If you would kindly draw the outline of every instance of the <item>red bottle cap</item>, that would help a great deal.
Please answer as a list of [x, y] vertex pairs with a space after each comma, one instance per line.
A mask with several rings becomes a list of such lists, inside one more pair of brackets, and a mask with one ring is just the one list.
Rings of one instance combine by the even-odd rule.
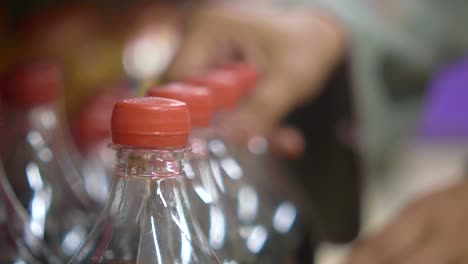
[[6, 104], [11, 106], [23, 108], [30, 108], [56, 101], [59, 95], [62, 78], [60, 70], [58, 66], [51, 63], [42, 62], [40, 63], [31, 63], [19, 65], [7, 71], [2, 80], [1, 89], [3, 99]]
[[164, 86], [151, 88], [148, 92], [149, 97], [150, 96], [167, 98], [177, 100], [186, 103], [191, 113], [191, 122], [193, 127], [206, 127], [210, 126], [214, 110], [214, 102], [212, 94], [208, 88], [181, 83], [175, 83]]
[[140, 98], [126, 99], [116, 103], [113, 110], [111, 124], [111, 128], [112, 140], [114, 144], [152, 148], [170, 148], [187, 146], [190, 127], [190, 113], [186, 104], [179, 101], [164, 98], [152, 97]]
[[195, 85], [204, 86], [210, 89], [212, 93], [215, 100], [215, 111], [221, 111], [232, 110], [238, 103], [242, 94], [241, 89], [241, 84], [239, 79], [232, 72], [224, 71], [213, 71], [206, 74], [202, 75], [193, 76], [187, 79], [187, 82]]
[[229, 64], [221, 65], [220, 70], [225, 71], [233, 72], [239, 78], [241, 85], [242, 95], [248, 95], [256, 86], [259, 78], [259, 74], [256, 68], [250, 64], [244, 63], [233, 63]]

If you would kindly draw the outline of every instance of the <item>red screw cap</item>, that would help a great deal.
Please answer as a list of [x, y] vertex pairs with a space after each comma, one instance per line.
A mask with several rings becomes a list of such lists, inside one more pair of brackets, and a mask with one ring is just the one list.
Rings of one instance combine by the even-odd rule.
[[219, 70], [233, 72], [239, 78], [241, 86], [242, 95], [244, 96], [249, 94], [253, 90], [254, 90], [258, 82], [259, 76], [258, 69], [253, 66], [249, 64], [243, 63], [233, 63], [227, 64], [221, 66]]
[[193, 76], [187, 79], [187, 82], [192, 84], [206, 87], [210, 89], [212, 93], [215, 100], [215, 111], [227, 111], [231, 110], [236, 107], [239, 101], [242, 94], [241, 87], [241, 83], [239, 79], [234, 73], [227, 71], [213, 71], [202, 75]]
[[214, 102], [212, 94], [208, 88], [182, 83], [173, 83], [168, 85], [160, 87], [154, 87], [148, 91], [148, 96], [167, 98], [177, 100], [186, 103], [189, 109], [190, 109], [192, 126], [195, 127], [206, 127], [210, 126], [214, 110]]
[[111, 126], [112, 141], [115, 144], [139, 147], [156, 148], [170, 148], [187, 146], [190, 129], [190, 115], [189, 110], [186, 104], [179, 101], [164, 98], [152, 97], [140, 98], [127, 99], [117, 102], [114, 107], [112, 115]]

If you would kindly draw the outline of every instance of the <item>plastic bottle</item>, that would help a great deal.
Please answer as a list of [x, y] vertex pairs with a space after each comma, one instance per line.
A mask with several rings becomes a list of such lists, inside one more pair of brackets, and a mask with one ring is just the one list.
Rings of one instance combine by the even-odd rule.
[[8, 108], [6, 112], [6, 142], [3, 155], [6, 174], [11, 185], [13, 192], [26, 212], [29, 225], [22, 228], [29, 228], [31, 233], [37, 238], [44, 241], [55, 255], [64, 260], [68, 259], [78, 247], [92, 226], [90, 214], [95, 208], [89, 199], [83, 187], [81, 177], [69, 152], [70, 146], [59, 115], [59, 97], [61, 82], [60, 70], [53, 64], [42, 62], [18, 65], [10, 70], [2, 81], [2, 98]]
[[225, 195], [219, 187], [223, 183], [217, 183], [223, 179], [213, 176], [213, 166], [219, 168], [217, 160], [212, 157], [208, 149], [208, 144], [214, 135], [212, 127], [212, 118], [214, 110], [214, 102], [213, 97], [209, 89], [182, 83], [173, 83], [165, 86], [150, 89], [147, 95], [178, 100], [186, 103], [190, 109], [192, 121], [192, 129], [190, 137], [190, 145], [193, 152], [186, 156], [185, 170], [191, 185], [189, 191], [191, 205], [206, 237], [220, 259], [225, 263], [254, 263], [256, 259], [255, 255], [248, 250], [245, 239], [241, 236], [240, 231], [241, 224], [237, 221], [236, 212], [236, 204], [237, 200]]
[[251, 228], [243, 228], [243, 232], [249, 241], [248, 245], [258, 256], [257, 263], [291, 263], [301, 262], [298, 251], [308, 247], [308, 231], [299, 212], [297, 200], [300, 200], [300, 195], [291, 191], [289, 177], [279, 163], [268, 154], [268, 140], [261, 136], [251, 138], [247, 147], [240, 146], [230, 141], [228, 135], [229, 131], [224, 131], [223, 122], [235, 109], [243, 95], [250, 93], [255, 86], [258, 75], [254, 75], [255, 70], [246, 65], [226, 65], [205, 74], [191, 77], [187, 81], [193, 84], [206, 86], [212, 90], [217, 101], [217, 113], [215, 119], [215, 126], [218, 136], [210, 141], [209, 148], [213, 155], [219, 162], [220, 166], [219, 173], [223, 176], [225, 187], [230, 195], [238, 197], [238, 220]]
[[28, 228], [29, 222], [26, 213], [19, 202], [14, 195], [4, 173], [3, 165], [0, 163], [0, 244], [0, 263], [59, 263], [59, 260], [48, 250], [46, 245], [35, 237]]
[[[0, 250], [0, 263], [38, 263], [42, 262], [53, 263], [58, 263], [58, 261], [41, 241], [35, 238], [31, 233], [28, 227], [29, 223], [26, 212], [15, 196], [5, 174], [3, 163], [0, 160]], [[5, 140], [4, 109], [0, 103], [0, 149], [4, 150]]]
[[[0, 263], [16, 263], [20, 262], [25, 263], [38, 263], [33, 256], [27, 249], [23, 244], [23, 241], [15, 238], [9, 230], [8, 223], [10, 221], [7, 206], [4, 197], [3, 192], [0, 192], [0, 252]], [[0, 168], [0, 177], [4, 178], [3, 168]]]
[[112, 87], [112, 89], [99, 94], [85, 104], [74, 119], [72, 125], [75, 142], [79, 149], [82, 156], [81, 170], [83, 177], [85, 189], [91, 198], [103, 206], [106, 201], [109, 190], [115, 162], [115, 153], [107, 146], [111, 142], [110, 131], [110, 124], [113, 106], [117, 101], [129, 96], [130, 92], [126, 85], [118, 85]]
[[112, 116], [111, 128], [113, 147], [116, 151], [116, 164], [109, 197], [102, 214], [83, 246], [69, 263], [216, 263], [220, 263], [202, 233], [201, 229], [192, 215], [186, 192], [186, 177], [183, 168], [184, 155], [187, 150], [190, 119], [188, 107], [183, 103], [173, 100], [153, 97], [121, 100], [115, 105]]

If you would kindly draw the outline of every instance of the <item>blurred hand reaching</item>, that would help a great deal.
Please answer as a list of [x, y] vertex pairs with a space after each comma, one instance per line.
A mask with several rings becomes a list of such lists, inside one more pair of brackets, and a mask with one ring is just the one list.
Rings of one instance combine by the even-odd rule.
[[353, 264], [385, 264], [389, 263], [400, 264], [433, 264], [456, 263], [468, 263], [468, 238], [465, 227], [468, 222], [468, 181], [462, 183], [425, 197], [408, 207], [391, 223], [383, 230], [374, 236], [357, 242], [348, 263]]
[[[254, 135], [272, 135], [282, 119], [297, 106], [310, 100], [319, 94], [325, 80], [341, 58], [345, 47], [345, 36], [339, 25], [318, 11], [310, 10], [276, 10], [267, 6], [252, 7], [229, 4], [219, 4], [200, 7], [195, 11], [188, 25], [183, 45], [167, 73], [169, 78], [179, 80], [205, 71], [222, 64], [240, 60], [252, 64], [262, 71], [259, 84], [238, 110], [226, 123], [237, 139], [243, 141]], [[280, 142], [290, 135], [297, 140], [299, 134], [287, 128], [272, 138], [279, 138]]]

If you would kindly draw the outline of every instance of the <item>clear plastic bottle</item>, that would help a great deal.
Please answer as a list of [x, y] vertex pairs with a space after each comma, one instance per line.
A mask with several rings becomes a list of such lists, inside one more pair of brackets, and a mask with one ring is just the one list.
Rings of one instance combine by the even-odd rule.
[[104, 211], [84, 244], [69, 263], [212, 263], [220, 263], [206, 240], [197, 222], [192, 215], [186, 192], [186, 178], [183, 167], [184, 155], [187, 150], [190, 119], [188, 107], [183, 103], [173, 100], [153, 97], [121, 100], [115, 105], [112, 116], [112, 135], [113, 147], [116, 151], [116, 164], [110, 192]]
[[240, 231], [241, 224], [237, 221], [236, 200], [224, 195], [217, 182], [223, 180], [214, 176], [212, 166], [219, 168], [217, 161], [211, 157], [208, 148], [208, 143], [215, 134], [211, 126], [214, 109], [214, 103], [213, 96], [208, 88], [181, 83], [173, 83], [162, 87], [156, 87], [149, 90], [148, 95], [178, 100], [186, 103], [190, 109], [192, 121], [192, 130], [190, 136], [190, 145], [193, 151], [186, 156], [185, 168], [187, 176], [191, 185], [189, 189], [190, 200], [195, 216], [199, 221], [203, 231], [218, 257], [225, 263], [254, 263], [257, 257], [247, 248], [245, 239], [241, 236]]
[[[273, 205], [272, 211], [268, 214], [272, 215], [271, 222], [274, 231], [278, 234], [283, 245], [285, 245], [283, 252], [287, 252], [285, 258], [290, 262], [300, 262], [305, 261], [305, 258], [311, 259], [310, 250], [311, 245], [310, 236], [312, 228], [308, 222], [313, 222], [315, 217], [313, 210], [305, 201], [305, 195], [302, 188], [296, 184], [292, 177], [291, 172], [287, 170], [284, 161], [269, 152], [269, 141], [265, 136], [259, 135], [255, 135], [250, 138], [246, 147], [241, 147], [237, 149], [237, 156], [245, 171], [257, 179], [258, 186], [262, 186], [271, 198]], [[217, 71], [227, 71], [234, 75], [239, 81], [239, 88], [243, 98], [253, 92], [260, 78], [258, 71], [254, 66], [243, 63], [234, 63], [221, 66]]]
[[82, 156], [81, 169], [85, 189], [91, 198], [103, 206], [106, 201], [109, 190], [115, 162], [115, 152], [107, 146], [111, 142], [110, 131], [110, 124], [113, 106], [119, 100], [126, 98], [130, 93], [129, 87], [124, 84], [112, 86], [112, 89], [99, 94], [83, 105], [83, 106], [73, 120], [72, 129], [75, 142], [79, 149]]
[[227, 136], [229, 131], [223, 131], [223, 123], [226, 117], [230, 115], [244, 95], [248, 94], [254, 88], [257, 77], [252, 68], [247, 69], [248, 65], [226, 65], [202, 75], [192, 77], [187, 81], [193, 84], [205, 86], [211, 89], [217, 100], [215, 122], [216, 136], [209, 141], [209, 149], [219, 165], [219, 169], [215, 170], [215, 174], [220, 174], [224, 184], [221, 188], [226, 194], [237, 198], [237, 217], [239, 222], [243, 224], [241, 232], [247, 240], [247, 246], [258, 255], [256, 263], [299, 263], [303, 260], [298, 259], [298, 250], [309, 245], [304, 245], [308, 240], [307, 235], [308, 231], [300, 217], [296, 199], [291, 199], [288, 176], [285, 171], [277, 161], [272, 162], [272, 158], [268, 153], [268, 140], [260, 136], [251, 138], [247, 147], [242, 147], [231, 142]]
[[63, 260], [68, 259], [78, 247], [92, 226], [92, 219], [90, 215], [93, 211], [97, 210], [89, 199], [83, 187], [81, 177], [69, 151], [69, 142], [63, 127], [59, 113], [59, 97], [61, 82], [60, 72], [56, 65], [43, 62], [38, 62], [19, 65], [11, 69], [2, 81], [2, 97], [7, 107], [5, 117], [6, 121], [5, 142], [3, 157], [6, 174], [12, 190], [25, 211], [28, 225], [14, 229], [18, 232], [23, 232], [20, 228], [28, 228], [31, 234], [38, 239], [43, 240], [54, 254]]
[[28, 227], [29, 222], [24, 210], [14, 195], [4, 173], [3, 166], [0, 162], [0, 229], [2, 230], [0, 233], [0, 263], [59, 263], [59, 261], [47, 248], [43, 241], [37, 239], [31, 232]]
[[[38, 263], [42, 262], [53, 263], [58, 263], [58, 259], [55, 259], [52, 254], [43, 243], [32, 235], [27, 227], [28, 225], [27, 216], [25, 211], [13, 193], [5, 174], [3, 164], [0, 160], [0, 249], [0, 263]], [[3, 123], [4, 113], [2, 105], [0, 103], [0, 149], [4, 149], [4, 121]]]

